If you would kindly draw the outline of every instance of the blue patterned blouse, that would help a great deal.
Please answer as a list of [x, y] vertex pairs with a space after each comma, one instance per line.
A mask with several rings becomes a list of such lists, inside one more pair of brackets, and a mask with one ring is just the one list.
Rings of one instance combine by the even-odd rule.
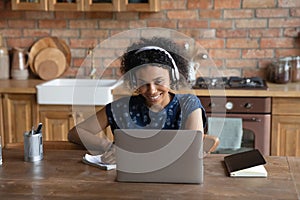
[[205, 127], [206, 123], [206, 116], [205, 111], [198, 97], [194, 95], [190, 94], [171, 94], [173, 97], [169, 104], [160, 112], [153, 112], [146, 106], [144, 97], [141, 95], [136, 96], [124, 97], [111, 103], [106, 106], [106, 112], [112, 131], [116, 129], [181, 129], [184, 125], [189, 114], [198, 108], [202, 109], [203, 126]]

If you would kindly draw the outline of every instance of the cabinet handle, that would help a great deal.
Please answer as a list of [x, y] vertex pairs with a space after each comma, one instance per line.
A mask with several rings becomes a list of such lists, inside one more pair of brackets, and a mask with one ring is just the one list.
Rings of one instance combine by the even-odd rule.
[[245, 118], [241, 119], [244, 121], [255, 122], [261, 122], [261, 119], [253, 117], [254, 118]]

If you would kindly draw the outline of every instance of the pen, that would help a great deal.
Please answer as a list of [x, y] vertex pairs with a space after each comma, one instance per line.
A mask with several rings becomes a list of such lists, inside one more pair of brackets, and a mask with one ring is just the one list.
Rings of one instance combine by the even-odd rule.
[[35, 132], [37, 134], [41, 131], [42, 127], [42, 123], [39, 123], [37, 128]]

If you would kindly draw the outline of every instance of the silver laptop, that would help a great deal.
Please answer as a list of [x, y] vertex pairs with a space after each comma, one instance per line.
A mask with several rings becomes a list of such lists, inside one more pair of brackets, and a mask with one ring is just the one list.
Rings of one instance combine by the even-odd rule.
[[118, 129], [114, 131], [116, 151], [117, 175], [116, 180], [122, 182], [148, 182], [171, 183], [192, 183], [199, 184], [203, 183], [203, 147], [202, 132], [190, 130], [178, 130], [128, 129]]

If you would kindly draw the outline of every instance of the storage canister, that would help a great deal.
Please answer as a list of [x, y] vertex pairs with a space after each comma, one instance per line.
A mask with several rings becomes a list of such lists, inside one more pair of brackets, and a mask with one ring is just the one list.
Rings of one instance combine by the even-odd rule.
[[4, 45], [2, 34], [0, 34], [0, 73], [1, 71], [0, 75], [0, 79], [9, 79], [10, 72], [9, 65], [9, 56], [8, 51], [6, 47]]
[[299, 82], [300, 80], [300, 56], [296, 56], [298, 57], [294, 57], [292, 63], [292, 82]]

